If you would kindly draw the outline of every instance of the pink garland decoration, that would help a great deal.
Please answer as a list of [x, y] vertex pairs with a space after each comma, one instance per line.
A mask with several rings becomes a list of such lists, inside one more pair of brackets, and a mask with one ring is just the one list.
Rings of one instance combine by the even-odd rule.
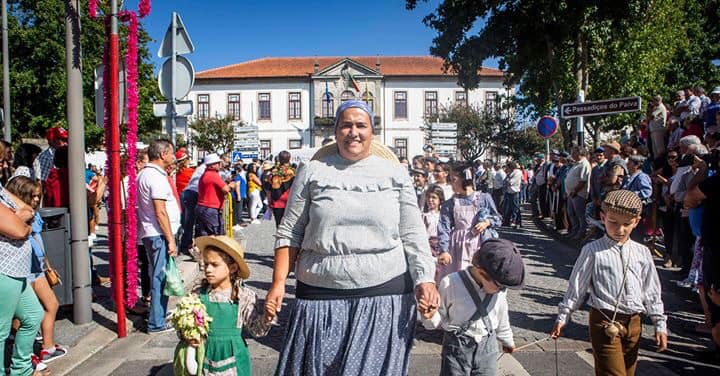
[[[139, 99], [137, 82], [138, 78], [138, 20], [135, 12], [124, 12], [120, 14], [122, 20], [129, 23], [128, 36], [127, 42], [128, 46], [125, 60], [126, 74], [126, 91], [128, 118], [126, 142], [128, 156], [125, 167], [128, 178], [128, 187], [126, 201], [126, 208], [135, 208], [137, 195], [136, 173], [135, 169], [137, 153], [138, 105]], [[126, 210], [125, 214], [126, 220], [125, 228], [126, 232], [125, 243], [126, 265], [126, 297], [125, 302], [128, 307], [133, 307], [137, 303], [138, 297], [137, 291], [138, 287], [138, 259], [136, 241], [137, 219], [135, 210]]]
[[92, 19], [96, 19], [97, 17], [98, 0], [88, 0], [88, 16]]
[[140, 0], [138, 13], [140, 18], [143, 18], [149, 14], [151, 10], [151, 1], [149, 0]]

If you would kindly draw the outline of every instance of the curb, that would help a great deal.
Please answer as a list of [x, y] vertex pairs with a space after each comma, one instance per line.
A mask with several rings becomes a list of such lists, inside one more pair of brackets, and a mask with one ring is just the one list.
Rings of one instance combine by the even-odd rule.
[[[117, 317], [114, 311], [108, 310], [98, 303], [93, 303], [93, 322], [85, 325], [93, 325], [94, 327], [88, 334], [84, 336], [72, 347], [68, 349], [68, 355], [58, 359], [49, 364], [49, 369], [54, 376], [63, 376], [68, 375], [93, 356], [107, 347], [115, 341], [119, 339], [116, 332], [98, 323], [98, 319], [109, 321], [113, 326], [117, 321]], [[177, 264], [185, 282], [186, 291], [190, 289], [199, 275], [199, 270], [196, 263], [192, 257], [180, 255], [177, 259]], [[127, 334], [126, 338], [138, 332], [137, 328], [141, 327], [144, 320], [141, 316], [132, 315], [131, 318], [126, 319]], [[168, 303], [168, 307], [175, 306]]]

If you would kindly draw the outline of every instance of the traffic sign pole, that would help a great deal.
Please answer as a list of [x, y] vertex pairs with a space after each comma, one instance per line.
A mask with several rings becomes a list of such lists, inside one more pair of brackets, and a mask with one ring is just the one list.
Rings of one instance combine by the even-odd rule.
[[[171, 81], [171, 93], [170, 104], [168, 108], [170, 112], [168, 119], [168, 123], [170, 128], [171, 142], [176, 146], [176, 126], [175, 122], [176, 112], [175, 108], [176, 96], [176, 83], [174, 77]], [[175, 74], [177, 62], [176, 46], [177, 12], [172, 12], [171, 29], [171, 44], [172, 50], [171, 63], [173, 75]]]
[[[584, 146], [584, 119], [582, 115], [577, 118], [576, 126], [577, 140], [578, 146]], [[585, 98], [584, 97], [584, 92], [582, 89], [578, 91], [578, 98], [577, 96], [578, 103], [583, 103]]]

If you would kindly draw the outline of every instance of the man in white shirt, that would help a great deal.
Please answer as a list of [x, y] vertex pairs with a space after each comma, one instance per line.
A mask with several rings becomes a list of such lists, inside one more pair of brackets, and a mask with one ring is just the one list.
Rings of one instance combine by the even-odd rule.
[[494, 200], [495, 204], [497, 208], [501, 208], [501, 206], [504, 190], [503, 185], [506, 177], [506, 173], [499, 163], [496, 162], [493, 167], [494, 168], [493, 191], [492, 196]]
[[588, 198], [590, 185], [589, 181], [592, 168], [587, 158], [588, 151], [583, 147], [576, 147], [571, 148], [571, 156], [577, 163], [570, 168], [564, 182], [567, 196], [567, 214], [571, 227], [571, 231], [568, 236], [578, 240], [584, 235], [585, 229], [585, 208]]
[[503, 225], [508, 226], [512, 225], [517, 228], [521, 226], [520, 203], [520, 192], [522, 184], [522, 173], [516, 161], [510, 161], [506, 163], [507, 174], [503, 184], [504, 190], [504, 197], [503, 201], [504, 207], [503, 218], [504, 222]]
[[175, 162], [175, 158], [173, 145], [167, 140], [158, 139], [152, 142], [148, 148], [149, 163], [144, 167], [138, 176], [137, 186], [138, 200], [137, 206], [138, 220], [141, 225], [141, 237], [147, 253], [151, 282], [150, 286], [151, 302], [147, 329], [148, 333], [172, 330], [166, 323], [166, 316], [168, 297], [162, 293], [165, 277], [165, 269], [168, 256], [173, 257], [177, 255], [177, 249], [175, 241], [175, 234], [180, 226], [180, 216], [179, 207], [167, 177], [166, 168]]

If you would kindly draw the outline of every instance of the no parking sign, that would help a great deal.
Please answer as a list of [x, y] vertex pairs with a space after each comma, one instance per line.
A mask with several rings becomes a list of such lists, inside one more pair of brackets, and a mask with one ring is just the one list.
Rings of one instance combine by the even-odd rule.
[[542, 138], [547, 139], [553, 136], [557, 132], [558, 126], [557, 122], [554, 117], [548, 116], [543, 116], [538, 122], [536, 128], [539, 134]]

